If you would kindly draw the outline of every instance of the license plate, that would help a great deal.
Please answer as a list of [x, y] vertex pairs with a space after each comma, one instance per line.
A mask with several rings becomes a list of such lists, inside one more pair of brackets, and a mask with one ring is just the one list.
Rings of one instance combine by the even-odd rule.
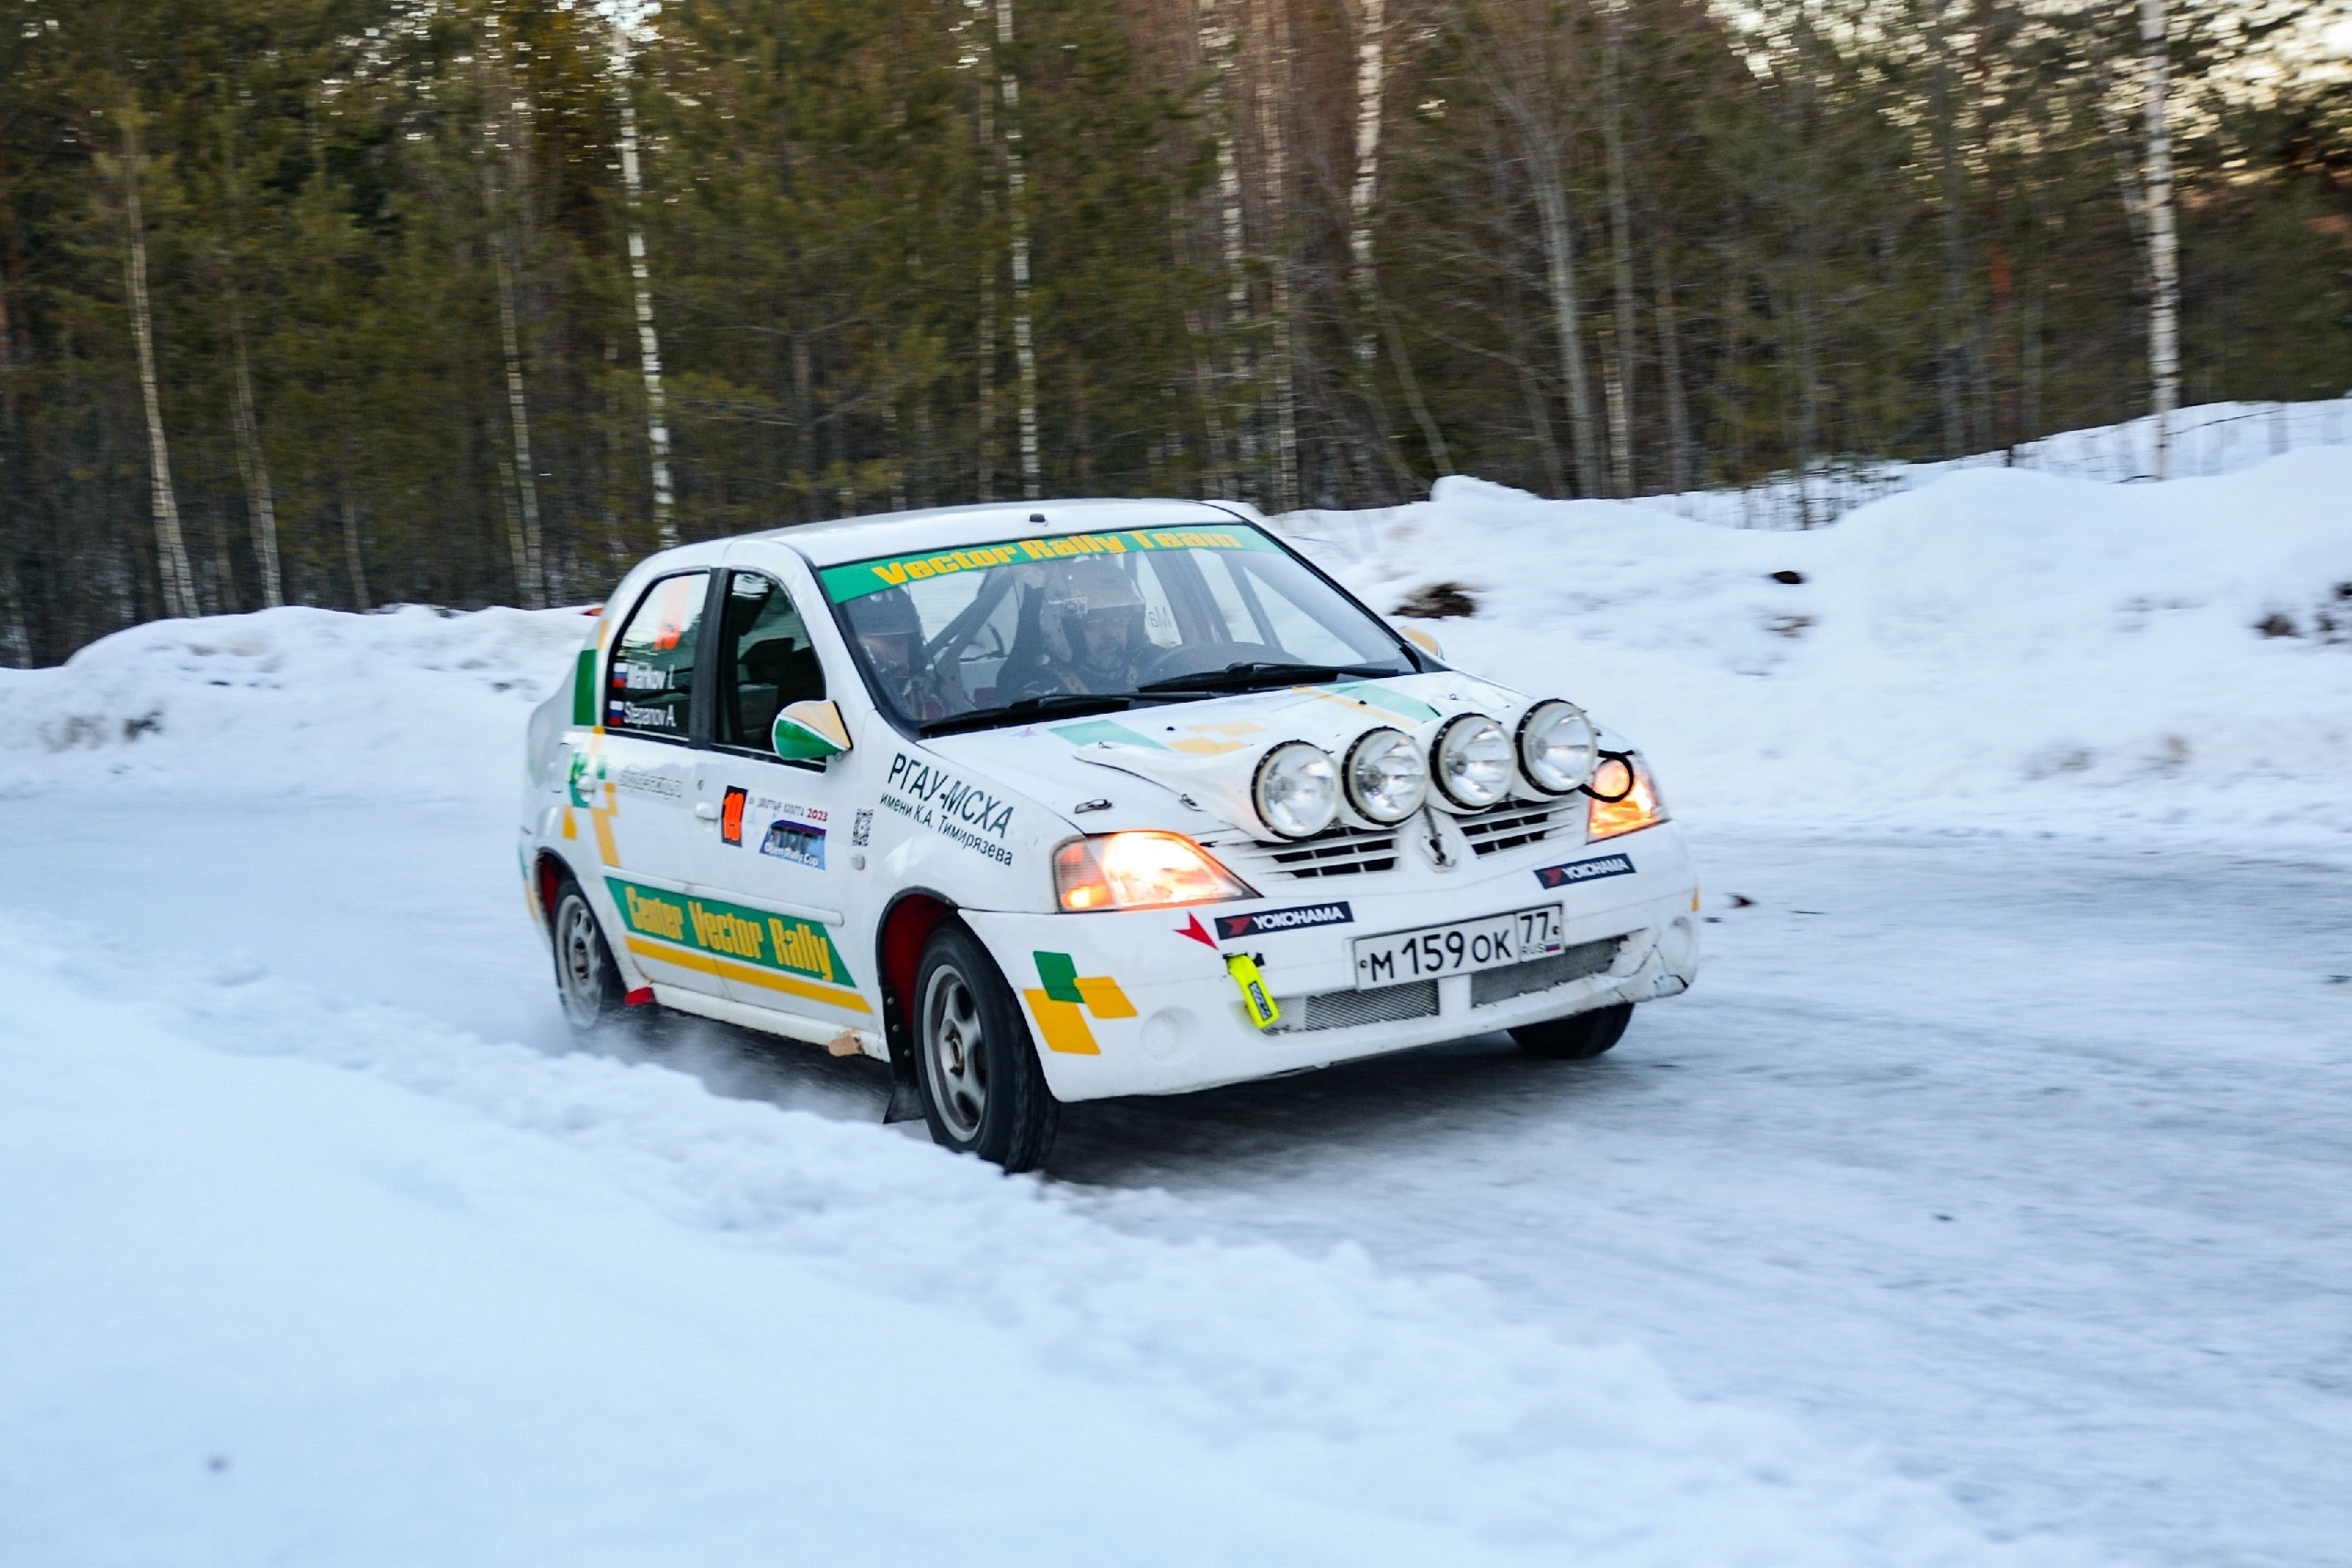
[[1356, 988], [1366, 989], [1506, 966], [1559, 953], [1565, 949], [1562, 906], [1555, 904], [1473, 920], [1358, 939], [1351, 943]]

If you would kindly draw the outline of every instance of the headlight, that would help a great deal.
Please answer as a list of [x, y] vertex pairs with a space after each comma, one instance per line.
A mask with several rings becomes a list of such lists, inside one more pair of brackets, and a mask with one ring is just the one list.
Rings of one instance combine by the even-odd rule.
[[1287, 839], [1306, 838], [1324, 830], [1336, 818], [1340, 794], [1338, 771], [1329, 754], [1306, 741], [1288, 741], [1271, 749], [1259, 762], [1252, 783], [1252, 802], [1260, 818], [1275, 834]]
[[1576, 790], [1591, 777], [1598, 755], [1598, 741], [1593, 724], [1580, 708], [1562, 699], [1542, 701], [1530, 708], [1518, 726], [1518, 753], [1524, 774], [1540, 791], [1563, 795]]
[[1480, 809], [1499, 802], [1511, 788], [1512, 750], [1510, 739], [1493, 718], [1476, 713], [1455, 716], [1440, 728], [1431, 752], [1438, 788], [1452, 803], [1468, 809]]
[[1132, 830], [1073, 840], [1057, 850], [1054, 863], [1057, 904], [1067, 911], [1173, 906], [1256, 897], [1255, 892], [1219, 864], [1189, 838], [1170, 832]]
[[1587, 840], [1591, 841], [1618, 836], [1663, 822], [1668, 815], [1652, 779], [1639, 757], [1611, 755], [1603, 760], [1589, 786]]
[[1342, 768], [1343, 781], [1348, 799], [1367, 819], [1385, 825], [1401, 821], [1419, 809], [1426, 797], [1427, 766], [1409, 737], [1396, 728], [1383, 728], [1366, 732], [1350, 747]]

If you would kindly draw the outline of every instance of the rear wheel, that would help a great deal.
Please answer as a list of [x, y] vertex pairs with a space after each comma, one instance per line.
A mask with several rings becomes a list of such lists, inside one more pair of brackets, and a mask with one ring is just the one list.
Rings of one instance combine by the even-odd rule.
[[576, 1035], [585, 1038], [610, 1034], [628, 1021], [631, 1010], [626, 1003], [626, 987], [594, 914], [578, 883], [567, 876], [560, 882], [552, 919], [554, 964], [559, 998], [567, 1021]]
[[1511, 1028], [1510, 1032], [1515, 1042], [1531, 1055], [1546, 1060], [1587, 1059], [1601, 1055], [1616, 1044], [1624, 1033], [1634, 1010], [1632, 1003], [1621, 1003], [1566, 1018]]
[[1010, 988], [976, 937], [962, 925], [946, 920], [933, 931], [919, 964], [915, 988], [917, 1074], [924, 1115], [934, 1141], [957, 1152], [972, 1154], [1013, 1172], [1036, 1168], [1048, 1153], [1057, 1126], [1058, 1107], [1045, 1081], [1027, 1026]]

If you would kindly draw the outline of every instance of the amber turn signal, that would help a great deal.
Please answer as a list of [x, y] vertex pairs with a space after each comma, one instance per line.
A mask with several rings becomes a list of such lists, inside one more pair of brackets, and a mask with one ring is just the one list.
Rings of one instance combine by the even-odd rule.
[[1613, 754], [1604, 760], [1588, 788], [1592, 792], [1588, 815], [1588, 841], [1597, 841], [1650, 827], [1667, 819], [1667, 813], [1648, 771], [1638, 756], [1621, 757]]

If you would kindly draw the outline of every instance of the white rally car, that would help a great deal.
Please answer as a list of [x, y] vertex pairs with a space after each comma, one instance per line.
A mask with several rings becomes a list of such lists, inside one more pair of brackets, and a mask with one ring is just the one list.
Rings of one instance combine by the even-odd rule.
[[1197, 1089], [1503, 1028], [1539, 1057], [1590, 1057], [1616, 1043], [1635, 1003], [1683, 991], [1696, 973], [1695, 873], [1640, 757], [1552, 692], [1521, 693], [1447, 668], [1428, 640], [1401, 635], [1269, 535], [1247, 508], [1168, 501], [987, 505], [796, 527], [662, 551], [631, 571], [594, 622], [570, 689], [534, 714], [520, 850], [534, 911], [551, 939], [561, 1005], [583, 1032], [651, 1003], [888, 1061], [939, 1143], [1020, 1169], [1044, 1159], [1062, 1101]]

